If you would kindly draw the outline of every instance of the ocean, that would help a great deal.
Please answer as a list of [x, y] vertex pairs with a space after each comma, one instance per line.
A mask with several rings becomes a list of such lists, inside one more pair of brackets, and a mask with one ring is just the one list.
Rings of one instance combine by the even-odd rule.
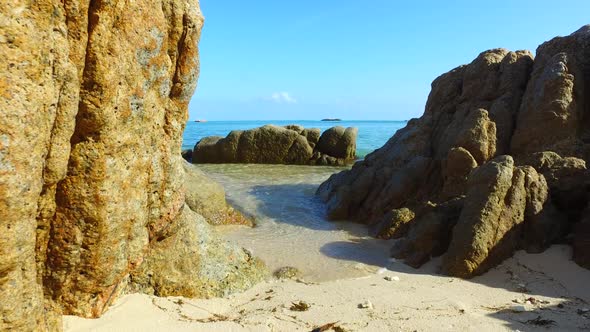
[[[265, 262], [271, 271], [286, 266], [293, 266], [301, 271], [306, 281], [322, 281], [365, 276], [389, 265], [389, 252], [392, 242], [368, 237], [366, 227], [345, 220], [335, 222], [326, 220], [325, 205], [315, 195], [318, 186], [331, 175], [351, 167], [239, 164], [199, 164], [194, 166], [199, 168], [225, 187], [227, 201], [237, 209], [255, 218], [256, 227], [252, 228], [241, 226], [216, 226], [217, 230], [228, 240], [248, 249]], [[232, 130], [248, 129], [270, 124], [281, 125], [298, 124], [308, 128], [316, 127], [323, 130], [336, 125], [357, 127], [359, 131], [357, 141], [357, 156], [362, 157], [381, 146], [399, 129], [406, 125], [406, 121], [350, 121], [332, 122], [310, 121], [212, 121], [203, 123], [189, 122], [185, 131], [183, 148], [192, 148], [201, 138], [212, 135], [225, 136]]]
[[192, 149], [197, 142], [204, 137], [211, 136], [221, 136], [225, 137], [231, 130], [244, 130], [259, 127], [268, 124], [283, 126], [291, 124], [297, 124], [307, 128], [319, 128], [323, 131], [334, 126], [353, 127], [357, 127], [359, 131], [357, 139], [357, 157], [362, 158], [374, 150], [380, 147], [398, 130], [402, 128], [406, 125], [407, 121], [346, 121], [330, 122], [306, 120], [281, 120], [279, 121], [232, 121], [188, 122], [184, 133], [182, 149]]

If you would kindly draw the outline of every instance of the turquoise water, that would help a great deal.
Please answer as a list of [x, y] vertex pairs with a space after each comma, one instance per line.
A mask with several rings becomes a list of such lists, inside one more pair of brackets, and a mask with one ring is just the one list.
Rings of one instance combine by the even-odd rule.
[[[227, 200], [236, 208], [255, 218], [257, 226], [253, 228], [238, 226], [217, 226], [225, 238], [246, 248], [265, 261], [271, 271], [284, 266], [294, 266], [300, 270], [307, 281], [322, 281], [364, 276], [388, 265], [391, 242], [369, 238], [366, 227], [345, 221], [333, 222], [326, 220], [324, 204], [314, 195], [318, 186], [331, 175], [350, 167], [339, 167], [247, 164], [200, 164], [193, 166], [201, 169], [225, 188]], [[307, 128], [319, 128], [323, 130], [334, 126], [357, 127], [359, 131], [357, 141], [357, 154], [360, 158], [383, 145], [398, 130], [406, 125], [406, 121], [348, 121], [332, 122], [310, 121], [212, 121], [203, 123], [189, 122], [185, 131], [183, 149], [191, 148], [202, 138], [208, 136], [225, 136], [232, 130], [244, 130], [271, 124], [279, 125], [298, 124]]]
[[268, 124], [272, 124], [282, 126], [292, 124], [297, 124], [307, 128], [319, 128], [323, 131], [334, 126], [353, 127], [357, 127], [359, 130], [357, 141], [357, 156], [361, 158], [376, 149], [382, 146], [398, 130], [402, 128], [406, 125], [407, 121], [349, 121], [329, 122], [306, 120], [282, 120], [278, 121], [214, 121], [199, 123], [191, 121], [187, 125], [184, 133], [182, 149], [192, 149], [197, 142], [204, 137], [209, 136], [221, 136], [225, 137], [231, 130], [242, 130], [256, 128]]
[[332, 174], [343, 170], [348, 167], [277, 165], [245, 164], [199, 164], [194, 166], [202, 170], [225, 188], [227, 200], [236, 208], [255, 218], [257, 227], [251, 228], [240, 226], [217, 226], [216, 228], [228, 240], [250, 250], [254, 255], [262, 259], [271, 271], [286, 266], [293, 266], [301, 271], [305, 280], [316, 282], [365, 276], [389, 265], [389, 250], [394, 242], [369, 237], [365, 226], [344, 221], [337, 222], [325, 220], [325, 206], [315, 194], [318, 186]]

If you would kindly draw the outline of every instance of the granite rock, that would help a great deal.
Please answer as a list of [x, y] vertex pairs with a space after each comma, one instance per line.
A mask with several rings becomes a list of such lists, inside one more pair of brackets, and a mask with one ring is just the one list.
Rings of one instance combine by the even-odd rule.
[[214, 225], [239, 224], [240, 225], [254, 226], [253, 219], [245, 216], [227, 203], [224, 189], [221, 185], [210, 178], [202, 171], [192, 164], [184, 163], [186, 196], [185, 195], [185, 204], [193, 211], [202, 216], [209, 224]]
[[[517, 249], [523, 248], [530, 252], [541, 252], [552, 244], [574, 240], [574, 260], [587, 267], [587, 225], [590, 195], [590, 172], [585, 168], [590, 156], [589, 96], [590, 73], [590, 26], [585, 26], [569, 36], [555, 38], [541, 45], [534, 60], [528, 51], [511, 52], [501, 49], [490, 50], [482, 53], [470, 64], [453, 69], [435, 80], [422, 117], [411, 120], [383, 146], [353, 165], [352, 169], [334, 175], [319, 187], [317, 194], [326, 204], [329, 218], [337, 220], [348, 219], [368, 224], [373, 235], [393, 234], [406, 237], [396, 242], [391, 254], [414, 266], [419, 266], [433, 256], [446, 252], [442, 269], [453, 276], [470, 277], [484, 272], [508, 257]], [[404, 209], [412, 210], [415, 215], [409, 223], [398, 223], [392, 212]], [[442, 208], [458, 200], [464, 202], [451, 208]]]
[[[145, 0], [133, 2], [67, 1], [42, 0], [4, 3], [1, 26], [0, 64], [5, 71], [0, 80], [0, 102], [5, 112], [0, 119], [0, 304], [0, 330], [61, 330], [60, 314], [72, 314], [87, 317], [99, 317], [118, 296], [129, 290], [131, 275], [157, 265], [161, 276], [169, 275], [171, 284], [185, 283], [176, 295], [222, 294], [243, 288], [258, 279], [260, 265], [246, 260], [240, 250], [216, 245], [208, 249], [196, 246], [200, 235], [183, 207], [185, 200], [184, 172], [180, 149], [189, 101], [195, 89], [199, 72], [198, 45], [203, 20], [197, 0]], [[198, 260], [179, 268], [176, 261], [159, 265], [157, 257], [174, 258], [175, 252], [196, 252]], [[210, 275], [184, 283], [193, 275]], [[208, 242], [216, 243], [213, 233]]]
[[250, 163], [273, 164], [322, 165], [343, 165], [351, 163], [355, 160], [357, 129], [337, 127], [329, 129], [320, 135], [320, 130], [316, 128], [306, 129], [297, 125], [290, 125], [283, 127], [271, 125], [261, 127], [243, 131], [233, 131], [226, 137], [205, 137], [196, 144], [193, 150], [193, 163]]

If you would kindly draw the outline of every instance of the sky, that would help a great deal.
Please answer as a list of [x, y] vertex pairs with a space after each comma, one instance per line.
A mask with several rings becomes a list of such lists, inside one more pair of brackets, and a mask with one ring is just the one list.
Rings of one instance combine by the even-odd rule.
[[431, 82], [440, 75], [460, 65], [469, 63], [482, 51], [500, 47], [512, 50], [528, 49], [534, 51], [539, 44], [556, 36], [568, 35], [590, 22], [590, 0], [546, 0], [462, 1], [331, 0], [199, 0], [205, 21], [199, 46], [201, 70], [197, 89], [189, 107], [189, 120], [315, 120], [325, 118], [340, 118], [350, 120], [402, 120], [418, 117], [423, 113]]

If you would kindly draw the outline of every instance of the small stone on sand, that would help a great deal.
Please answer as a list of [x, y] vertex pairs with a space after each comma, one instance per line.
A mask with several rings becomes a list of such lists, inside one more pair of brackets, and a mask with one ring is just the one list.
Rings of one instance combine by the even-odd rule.
[[400, 278], [396, 276], [387, 276], [383, 278], [386, 280], [389, 281], [400, 281]]
[[510, 310], [516, 313], [526, 312], [527, 310], [527, 308], [523, 305], [513, 305]]
[[374, 307], [371, 301], [367, 300], [366, 301], [358, 305], [358, 308], [365, 309], [373, 309]]

